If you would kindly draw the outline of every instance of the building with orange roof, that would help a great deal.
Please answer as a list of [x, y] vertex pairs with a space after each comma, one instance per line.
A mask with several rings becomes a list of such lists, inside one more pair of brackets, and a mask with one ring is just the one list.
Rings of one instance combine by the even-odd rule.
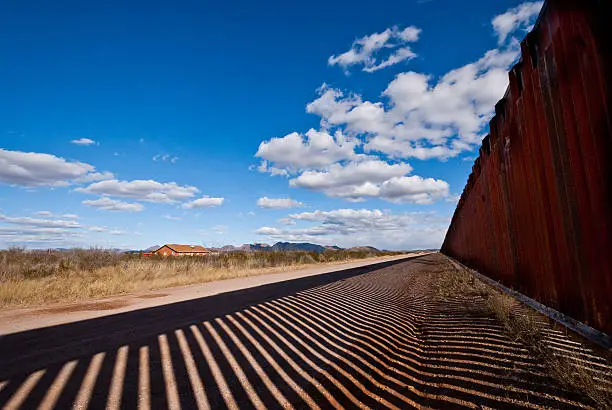
[[199, 245], [191, 245], [171, 244], [167, 244], [162, 246], [152, 253], [157, 255], [166, 256], [200, 256], [207, 255], [211, 253], [211, 251]]

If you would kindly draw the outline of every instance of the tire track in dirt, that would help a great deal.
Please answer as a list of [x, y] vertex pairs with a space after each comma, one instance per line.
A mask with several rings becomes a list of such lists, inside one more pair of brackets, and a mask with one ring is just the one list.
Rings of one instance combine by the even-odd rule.
[[[436, 294], [434, 283], [446, 270], [445, 256], [433, 254], [359, 275], [266, 300], [215, 318], [178, 327], [104, 350], [59, 361], [49, 357], [48, 364], [26, 372], [17, 372], [0, 380], [0, 407], [8, 409], [27, 408], [216, 408], [314, 408], [588, 408], [591, 404], [579, 395], [565, 390], [546, 374], [544, 366], [531, 356], [526, 348], [505, 335], [501, 323], [483, 313], [482, 298], [466, 295], [445, 299]], [[585, 367], [606, 370], [608, 365], [587, 349], [558, 332], [550, 330], [551, 338], [561, 352], [579, 353]]]

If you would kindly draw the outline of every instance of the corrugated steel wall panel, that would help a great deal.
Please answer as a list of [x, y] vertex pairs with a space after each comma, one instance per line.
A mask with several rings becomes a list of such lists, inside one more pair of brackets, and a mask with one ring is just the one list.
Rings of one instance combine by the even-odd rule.
[[521, 44], [522, 59], [509, 73], [510, 84], [505, 98], [496, 105], [496, 114], [490, 124], [490, 134], [485, 140], [451, 222], [442, 250], [471, 267], [506, 285], [607, 333], [612, 334], [612, 182], [612, 42], [610, 3], [602, 0], [548, 0], [534, 29]]

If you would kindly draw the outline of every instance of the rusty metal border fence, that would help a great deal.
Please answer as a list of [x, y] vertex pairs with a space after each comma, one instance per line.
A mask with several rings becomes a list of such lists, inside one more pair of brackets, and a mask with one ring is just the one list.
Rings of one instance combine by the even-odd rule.
[[501, 283], [608, 334], [612, 334], [612, 17], [610, 0], [548, 0], [534, 28], [521, 43], [521, 60], [509, 71], [510, 84], [505, 96], [495, 107], [495, 116], [490, 123], [490, 134], [485, 138], [454, 215], [441, 251]]

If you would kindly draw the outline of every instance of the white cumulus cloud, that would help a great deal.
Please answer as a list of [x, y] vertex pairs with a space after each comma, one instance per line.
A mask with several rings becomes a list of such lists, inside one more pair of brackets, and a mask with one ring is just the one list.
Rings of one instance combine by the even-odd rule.
[[257, 200], [257, 205], [262, 208], [269, 209], [286, 209], [291, 208], [298, 207], [302, 205], [300, 202], [293, 199], [287, 198], [274, 198], [262, 197]]
[[2, 149], [0, 147], [0, 183], [33, 187], [40, 186], [66, 186], [84, 179], [92, 178], [97, 179], [107, 177], [108, 173], [97, 173], [94, 166], [84, 163], [76, 161], [70, 161], [50, 154], [29, 152], [13, 151]]
[[200, 208], [215, 207], [220, 206], [224, 203], [224, 198], [220, 197], [213, 197], [205, 196], [201, 198], [190, 202], [188, 202], [183, 204], [182, 207], [186, 209], [193, 209]]
[[122, 181], [114, 179], [94, 183], [84, 188], [77, 188], [76, 191], [84, 193], [94, 194], [127, 198], [150, 202], [163, 203], [172, 203], [191, 198], [200, 191], [196, 187], [190, 186], [180, 186], [174, 182], [164, 183], [152, 180], [144, 180]]
[[499, 44], [503, 44], [511, 33], [522, 28], [523, 29], [529, 28], [533, 21], [538, 15], [544, 3], [542, 0], [537, 2], [526, 2], [502, 14], [497, 16], [493, 19], [492, 24], [497, 35]]
[[[495, 33], [505, 30], [502, 43], [499, 47], [486, 52], [477, 60], [452, 70], [439, 77], [427, 73], [412, 71], [397, 74], [381, 94], [380, 100], [368, 100], [356, 93], [331, 87], [325, 83], [318, 89], [318, 97], [306, 105], [306, 111], [320, 117], [320, 131], [312, 129], [305, 135], [294, 132], [282, 138], [275, 138], [262, 142], [256, 155], [261, 158], [260, 171], [288, 177], [290, 186], [320, 191], [331, 197], [343, 198], [350, 201], [362, 201], [369, 198], [378, 198], [397, 203], [427, 204], [450, 197], [449, 186], [445, 181], [411, 174], [412, 168], [405, 160], [409, 158], [445, 161], [467, 151], [473, 151], [480, 143], [487, 125], [493, 115], [495, 104], [503, 97], [508, 85], [508, 70], [518, 57], [521, 43], [511, 34], [533, 22], [539, 3], [526, 3], [492, 19]], [[391, 29], [358, 39], [351, 51], [330, 59], [330, 64], [349, 65], [361, 63], [367, 69], [386, 62], [376, 62], [372, 56], [377, 51], [397, 43], [400, 36], [406, 42], [418, 40], [420, 33], [419, 29], [407, 30]], [[501, 24], [512, 15], [512, 24]], [[401, 45], [394, 51], [401, 52]]]
[[105, 196], [95, 200], [86, 200], [82, 202], [85, 205], [96, 208], [109, 211], [117, 211], [138, 212], [142, 211], [145, 207], [141, 204], [137, 203], [129, 203], [117, 200], [112, 199]]
[[[412, 212], [395, 214], [377, 209], [335, 209], [337, 210], [307, 212], [292, 214], [285, 218], [296, 223], [290, 228], [265, 226], [258, 229], [256, 233], [274, 240], [287, 241], [303, 241], [329, 245], [333, 244], [345, 247], [370, 245], [386, 249], [411, 249], [436, 248], [440, 247], [443, 240], [448, 222], [448, 218], [438, 216], [432, 213]], [[307, 226], [295, 226], [298, 224]]]
[[390, 164], [379, 160], [365, 160], [367, 161], [349, 163], [346, 165], [334, 164], [326, 171], [307, 171], [289, 182], [291, 186], [321, 191], [331, 197], [338, 197], [353, 201], [362, 201], [367, 198], [378, 198], [397, 203], [429, 204], [437, 200], [445, 198], [449, 193], [449, 184], [442, 180], [417, 176], [406, 176], [412, 169], [410, 165], [405, 163]]
[[351, 162], [345, 165], [341, 164], [334, 164], [324, 171], [312, 170], [306, 171], [290, 181], [290, 186], [320, 191], [331, 197], [337, 197], [359, 202], [366, 197], [375, 197], [379, 195], [381, 183], [394, 177], [402, 176], [410, 172], [412, 168], [409, 164], [403, 163], [392, 164], [376, 159], [368, 159], [358, 162]]
[[365, 140], [365, 152], [378, 152], [398, 158], [443, 159], [456, 156], [479, 143], [482, 136], [482, 130], [491, 118], [495, 103], [504, 95], [508, 82], [507, 70], [516, 58], [518, 51], [518, 43], [512, 43], [506, 49], [489, 51], [479, 60], [449, 72], [435, 82], [432, 76], [415, 72], [401, 73], [389, 84], [383, 94], [384, 100], [378, 102], [366, 101], [358, 96], [325, 86], [321, 88], [319, 97], [307, 106], [307, 111], [320, 116], [322, 127], [339, 129], [348, 134], [356, 135]]
[[9, 224], [22, 225], [31, 227], [52, 228], [80, 228], [81, 226], [79, 222], [73, 220], [47, 219], [40, 219], [28, 217], [11, 217], [1, 214], [0, 215], [0, 222], [8, 223]]
[[[290, 170], [297, 170], [307, 168], [320, 168], [355, 156], [354, 148], [360, 142], [345, 136], [339, 131], [332, 135], [325, 131], [318, 131], [311, 129], [304, 135], [295, 132], [280, 138], [273, 138], [260, 144], [256, 157], [260, 157], [265, 161], [259, 170], [263, 172], [269, 172], [278, 174], [282, 173], [278, 167]], [[268, 162], [276, 164], [274, 168], [268, 168]]]
[[381, 185], [379, 196], [382, 198], [391, 202], [400, 203], [430, 204], [438, 200], [448, 198], [450, 187], [446, 181], [432, 178], [423, 178], [419, 176], [405, 176], [403, 177], [396, 177], [386, 181]]
[[81, 139], [72, 140], [71, 143], [74, 144], [83, 146], [96, 145], [97, 143], [97, 142], [91, 139], [87, 138], [79, 138]]
[[94, 172], [86, 175], [75, 180], [75, 182], [80, 183], [88, 183], [92, 182], [97, 181], [109, 180], [114, 178], [114, 174], [110, 172]]
[[452, 70], [438, 78], [427, 73], [411, 71], [398, 74], [387, 86], [380, 101], [369, 101], [357, 94], [330, 87], [325, 84], [319, 89], [319, 96], [307, 105], [307, 112], [320, 116], [321, 127], [330, 132], [340, 131], [363, 142], [361, 146], [366, 153], [387, 155], [393, 158], [446, 159], [457, 156], [463, 152], [472, 150], [481, 142], [483, 131], [493, 114], [496, 102], [502, 98], [508, 84], [507, 71], [516, 60], [520, 50], [519, 41], [510, 35], [532, 24], [541, 7], [541, 1], [523, 4], [496, 17], [492, 21], [495, 32], [500, 36], [500, 47], [485, 52], [480, 59]]
[[[448, 184], [441, 180], [427, 179], [417, 176], [408, 176], [412, 170], [412, 165], [401, 161], [393, 163], [381, 160], [376, 156], [366, 156], [355, 151], [358, 144], [352, 141], [348, 147], [339, 146], [329, 133], [310, 130], [305, 140], [295, 132], [284, 138], [262, 143], [265, 150], [260, 149], [258, 155], [265, 155], [266, 161], [259, 168], [273, 175], [281, 175], [290, 176], [289, 186], [324, 192], [327, 196], [341, 198], [351, 201], [362, 201], [368, 198], [379, 198], [392, 202], [399, 202], [425, 204], [441, 199], [448, 193]], [[322, 138], [317, 143], [317, 138]]]

